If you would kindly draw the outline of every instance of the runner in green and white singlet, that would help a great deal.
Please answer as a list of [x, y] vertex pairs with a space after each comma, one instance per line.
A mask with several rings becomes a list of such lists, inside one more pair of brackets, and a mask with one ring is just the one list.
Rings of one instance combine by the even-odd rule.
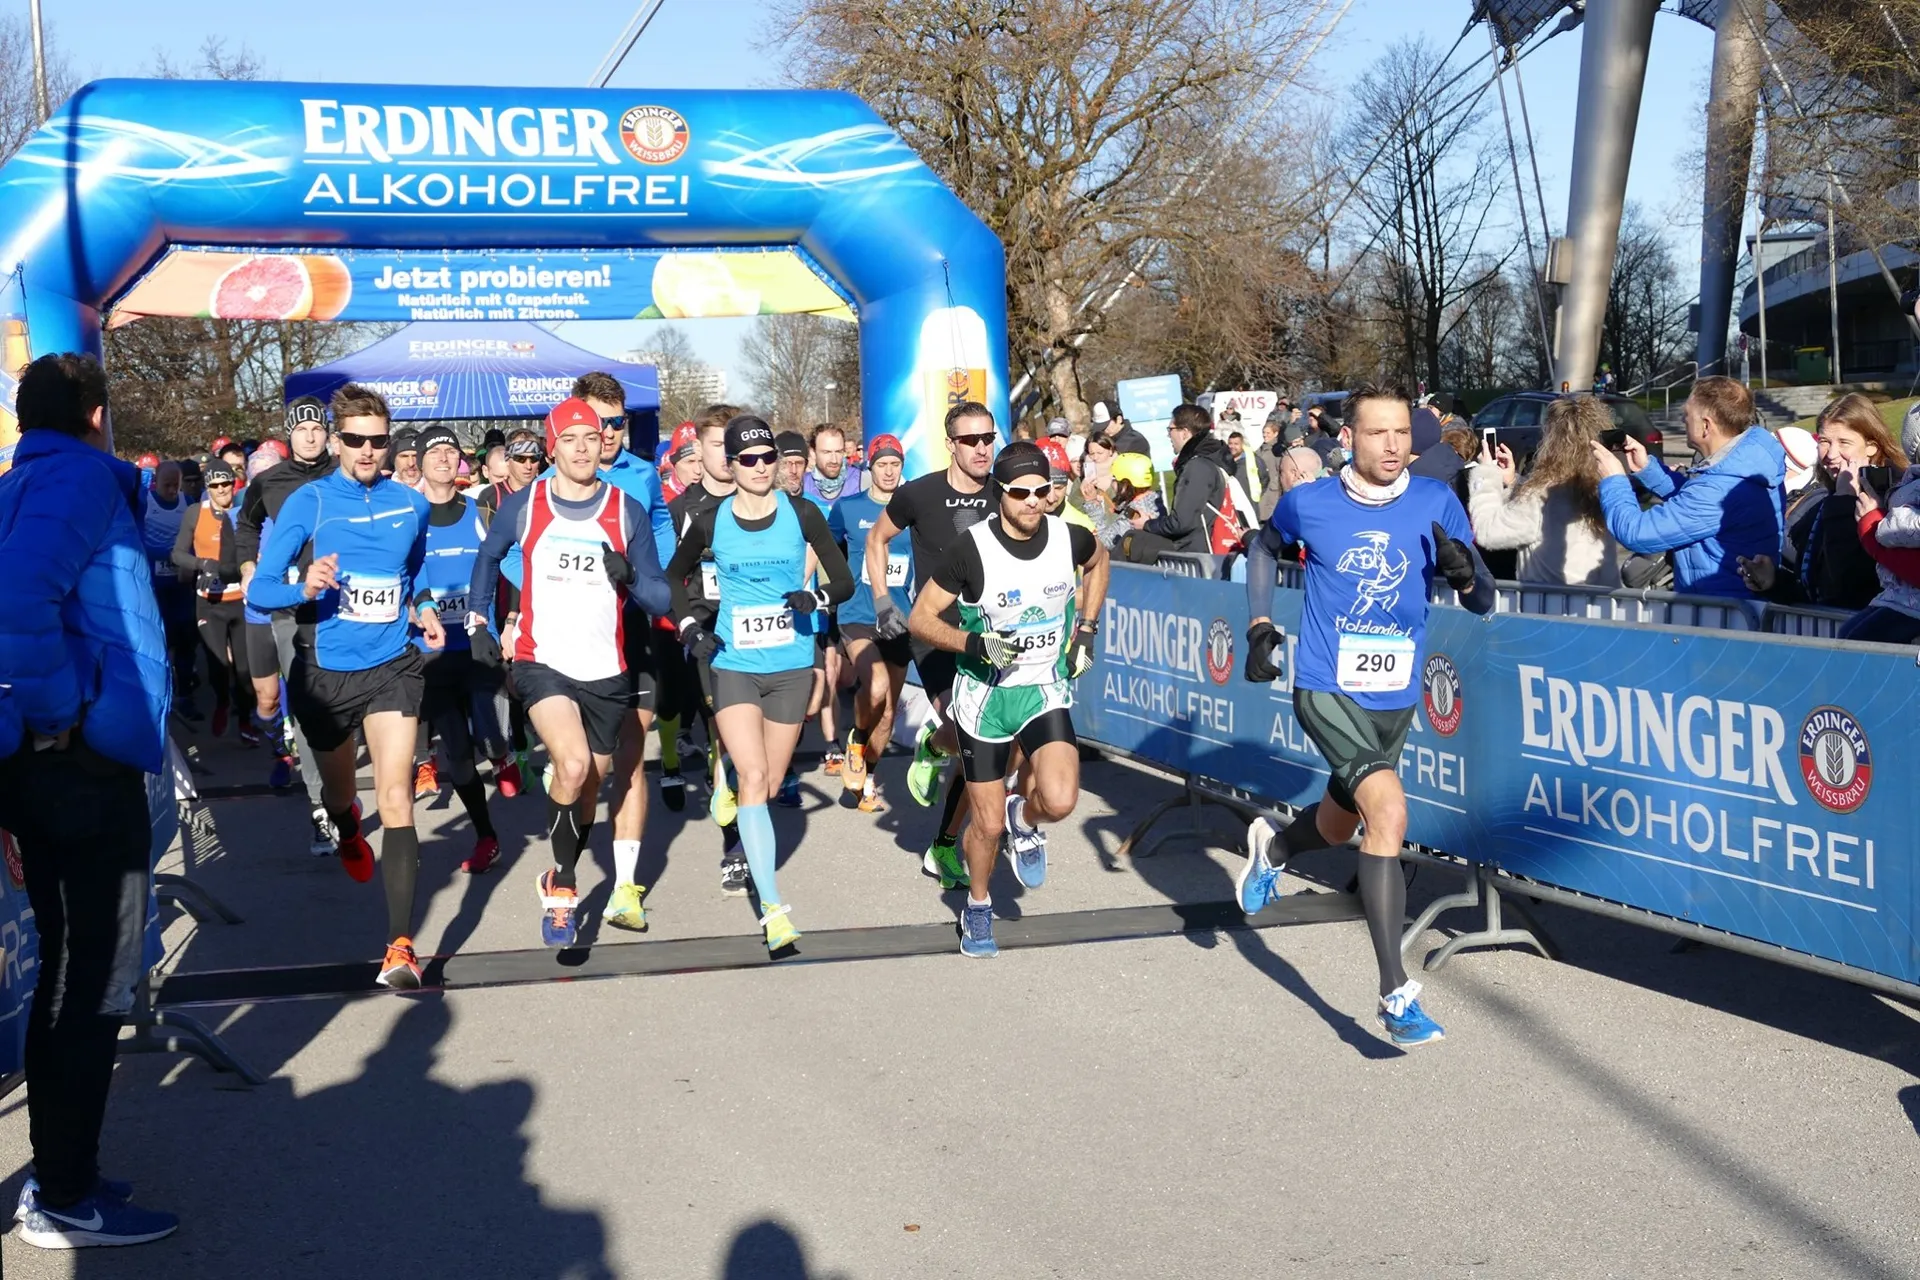
[[[1038, 888], [1046, 878], [1046, 841], [1039, 824], [1061, 821], [1071, 813], [1078, 799], [1079, 759], [1071, 718], [1072, 682], [1092, 665], [1092, 640], [1109, 573], [1107, 555], [1090, 532], [1044, 513], [1051, 482], [1047, 457], [1031, 443], [1009, 445], [993, 466], [999, 486], [998, 513], [964, 533], [918, 595], [909, 624], [916, 641], [959, 656], [952, 703], [971, 818], [963, 843], [971, 889], [962, 916], [962, 953], [978, 957], [996, 955], [987, 885], [1003, 842], [1017, 878], [1026, 888]], [[1016, 744], [1027, 760], [1026, 782], [1010, 793], [1005, 779]], [[941, 612], [958, 603], [960, 626], [941, 619]]]

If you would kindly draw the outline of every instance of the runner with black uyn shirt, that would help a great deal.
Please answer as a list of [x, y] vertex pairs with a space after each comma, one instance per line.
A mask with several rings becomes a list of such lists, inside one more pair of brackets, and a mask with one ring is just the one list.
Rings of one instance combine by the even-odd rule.
[[[889, 542], [901, 531], [909, 531], [917, 579], [922, 582], [945, 562], [948, 551], [968, 529], [988, 517], [995, 496], [990, 474], [998, 435], [991, 412], [979, 402], [965, 401], [948, 410], [943, 428], [951, 460], [944, 471], [923, 476], [900, 486], [867, 537], [865, 551], [868, 581], [886, 581]], [[956, 674], [956, 656], [915, 639], [912, 652], [923, 690], [939, 717], [922, 728], [907, 778], [910, 795], [922, 806], [931, 805], [944, 761], [959, 752], [959, 741], [946, 711]], [[964, 782], [956, 777], [949, 790], [939, 830], [922, 863], [926, 873], [939, 879], [944, 889], [968, 885], [967, 867], [957, 847]], [[884, 640], [908, 634], [908, 621], [887, 593], [875, 599], [875, 633]], [[957, 605], [941, 614], [944, 621], [958, 626]]]

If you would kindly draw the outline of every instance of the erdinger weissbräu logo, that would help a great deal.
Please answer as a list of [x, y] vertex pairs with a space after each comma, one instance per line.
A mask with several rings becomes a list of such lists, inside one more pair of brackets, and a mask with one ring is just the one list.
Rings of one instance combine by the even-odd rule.
[[1839, 814], [1850, 814], [1862, 806], [1869, 792], [1873, 771], [1869, 744], [1860, 724], [1850, 713], [1836, 706], [1815, 707], [1804, 722], [1798, 738], [1798, 751], [1803, 781], [1813, 799], [1824, 808]]
[[437, 397], [438, 389], [437, 381], [430, 379], [421, 379], [419, 383], [420, 395], [427, 397]]
[[1233, 669], [1233, 630], [1224, 618], [1215, 618], [1209, 626], [1206, 639], [1205, 658], [1207, 673], [1215, 684], [1225, 684], [1230, 679]]
[[1426, 660], [1423, 670], [1423, 690], [1424, 706], [1429, 724], [1442, 736], [1452, 736], [1460, 727], [1464, 709], [1461, 680], [1456, 667], [1444, 653], [1434, 652]]
[[643, 164], [664, 165], [678, 159], [687, 149], [690, 139], [690, 131], [686, 120], [678, 112], [666, 107], [648, 105], [633, 107], [623, 114], [619, 123], [619, 137], [627, 151]]

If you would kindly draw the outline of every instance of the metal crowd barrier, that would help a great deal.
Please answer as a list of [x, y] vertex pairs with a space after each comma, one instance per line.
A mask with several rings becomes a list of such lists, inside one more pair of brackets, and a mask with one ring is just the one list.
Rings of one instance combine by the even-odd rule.
[[1771, 634], [1824, 639], [1837, 638], [1840, 627], [1853, 615], [1850, 611], [1807, 606], [1767, 605], [1765, 611], [1765, 629]]

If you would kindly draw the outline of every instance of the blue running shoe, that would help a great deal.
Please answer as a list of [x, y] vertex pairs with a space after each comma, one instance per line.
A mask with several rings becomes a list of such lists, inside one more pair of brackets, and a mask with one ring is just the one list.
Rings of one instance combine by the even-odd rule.
[[799, 808], [802, 803], [799, 779], [794, 771], [789, 768], [775, 797], [775, 803], [782, 807], [791, 808]]
[[960, 953], [971, 958], [991, 958], [998, 955], [998, 947], [993, 936], [993, 920], [991, 903], [976, 905], [969, 901], [962, 908]]
[[177, 1230], [180, 1220], [173, 1214], [141, 1209], [127, 1202], [111, 1198], [97, 1191], [74, 1205], [58, 1210], [36, 1203], [20, 1223], [19, 1238], [43, 1249], [74, 1249], [91, 1247], [136, 1245], [162, 1239]]
[[1268, 852], [1277, 833], [1271, 823], [1263, 815], [1250, 823], [1247, 833], [1248, 858], [1236, 881], [1236, 893], [1238, 904], [1246, 915], [1253, 916], [1263, 909], [1276, 895], [1279, 873], [1269, 861]]
[[[103, 1198], [123, 1203], [130, 1201], [133, 1193], [132, 1183], [101, 1177], [96, 1184], [95, 1194]], [[38, 1207], [39, 1184], [36, 1177], [29, 1176], [22, 1188], [14, 1215], [15, 1222], [23, 1221], [29, 1212]]]
[[1027, 889], [1036, 889], [1044, 885], [1047, 872], [1047, 841], [1045, 833], [1025, 823], [1025, 800], [1017, 793], [1008, 796], [1005, 813], [1004, 851], [1020, 884]]
[[267, 782], [271, 789], [283, 790], [291, 786], [293, 775], [293, 762], [287, 755], [277, 755]]
[[556, 870], [550, 869], [540, 875], [537, 891], [542, 907], [541, 927], [543, 945], [555, 948], [566, 948], [576, 945], [578, 934], [576, 918], [577, 896], [575, 889], [558, 884]]
[[1444, 1038], [1443, 1028], [1426, 1014], [1418, 1002], [1421, 983], [1409, 980], [1380, 1001], [1378, 1016], [1394, 1044], [1405, 1047], [1416, 1046]]

